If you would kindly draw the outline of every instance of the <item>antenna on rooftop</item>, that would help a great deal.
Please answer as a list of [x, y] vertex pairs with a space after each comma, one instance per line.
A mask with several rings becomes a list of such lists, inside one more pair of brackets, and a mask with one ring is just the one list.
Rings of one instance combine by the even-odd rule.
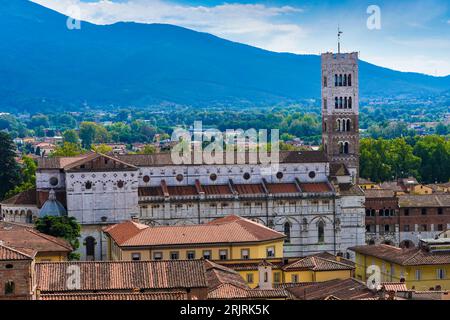
[[338, 26], [338, 53], [340, 53], [340, 42], [341, 34], [342, 34], [344, 33], [340, 30], [340, 26]]

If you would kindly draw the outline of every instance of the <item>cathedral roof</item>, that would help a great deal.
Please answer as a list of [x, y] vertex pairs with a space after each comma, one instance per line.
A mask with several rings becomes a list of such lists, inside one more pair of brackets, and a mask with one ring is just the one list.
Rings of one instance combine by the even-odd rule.
[[2, 204], [15, 205], [36, 205], [36, 189], [34, 188], [22, 192], [9, 198], [2, 201]]

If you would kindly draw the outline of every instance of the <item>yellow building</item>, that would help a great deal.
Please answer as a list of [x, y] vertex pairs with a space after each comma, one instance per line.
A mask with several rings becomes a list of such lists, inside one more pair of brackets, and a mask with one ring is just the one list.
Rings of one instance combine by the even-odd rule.
[[450, 274], [450, 239], [440, 238], [442, 239], [425, 239], [421, 240], [419, 247], [410, 249], [403, 249], [383, 244], [375, 245], [360, 246], [351, 248], [356, 254], [356, 278], [367, 282], [367, 278], [374, 272], [367, 267], [374, 266], [378, 267], [381, 282], [405, 282], [408, 289], [420, 291], [425, 290], [450, 290], [450, 280], [448, 275]]
[[53, 262], [68, 261], [68, 255], [74, 250], [69, 243], [62, 239], [47, 235], [37, 231], [30, 225], [8, 222], [0, 222], [0, 241], [7, 246], [22, 250], [30, 250], [35, 252], [35, 262]]
[[104, 229], [108, 242], [108, 259], [113, 261], [124, 260], [187, 260], [204, 258], [215, 261], [282, 258], [283, 252], [283, 246], [285, 235], [253, 221], [232, 215], [224, 218], [218, 219], [206, 224], [194, 225], [150, 227], [133, 221], [129, 221], [111, 226]]
[[361, 178], [359, 178], [358, 183], [358, 184], [361, 188], [365, 190], [370, 189], [381, 189], [381, 186], [378, 184], [367, 179]]
[[131, 221], [109, 226], [104, 229], [108, 243], [108, 259], [113, 261], [136, 260], [186, 260], [202, 258], [213, 261], [237, 271], [252, 289], [257, 287], [260, 282], [259, 265], [263, 262], [268, 264], [271, 280], [275, 283], [306, 282], [324, 281], [332, 279], [346, 279], [351, 277], [354, 271], [354, 266], [352, 262], [327, 253], [300, 258], [283, 259], [283, 248], [285, 235], [260, 224], [247, 219], [232, 215], [224, 218], [214, 220], [208, 224], [179, 226], [164, 226], [152, 227]]

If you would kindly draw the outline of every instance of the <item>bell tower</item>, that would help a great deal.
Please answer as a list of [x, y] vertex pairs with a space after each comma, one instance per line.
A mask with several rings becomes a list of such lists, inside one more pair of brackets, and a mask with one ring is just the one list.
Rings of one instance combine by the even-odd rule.
[[[346, 53], [340, 53], [340, 40], [338, 46], [338, 53], [324, 53], [321, 57], [322, 81], [322, 145], [329, 159], [330, 163], [344, 163], [352, 176], [353, 183], [357, 182], [359, 169], [359, 121], [358, 123], [359, 105], [358, 60], [358, 52]], [[338, 31], [339, 39], [342, 31]]]

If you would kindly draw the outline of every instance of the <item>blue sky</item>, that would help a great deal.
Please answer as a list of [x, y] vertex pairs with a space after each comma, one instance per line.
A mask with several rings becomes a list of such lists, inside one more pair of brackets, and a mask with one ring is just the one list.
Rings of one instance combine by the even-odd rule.
[[[306, 53], [317, 54], [326, 51], [336, 50], [336, 35], [338, 24], [343, 31], [342, 46], [343, 51], [359, 51], [362, 59], [375, 64], [402, 71], [410, 71], [442, 76], [450, 74], [450, 0], [444, 0], [351, 0], [331, 1], [259, 0], [249, 1], [231, 0], [225, 1], [211, 0], [31, 0], [67, 14], [75, 4], [81, 11], [81, 19], [99, 24], [108, 24], [120, 21], [132, 21], [146, 23], [169, 23], [216, 35], [223, 38], [278, 52]], [[370, 30], [367, 26], [367, 21], [370, 16], [367, 12], [368, 5], [377, 5], [380, 10], [380, 20], [381, 28]]]

